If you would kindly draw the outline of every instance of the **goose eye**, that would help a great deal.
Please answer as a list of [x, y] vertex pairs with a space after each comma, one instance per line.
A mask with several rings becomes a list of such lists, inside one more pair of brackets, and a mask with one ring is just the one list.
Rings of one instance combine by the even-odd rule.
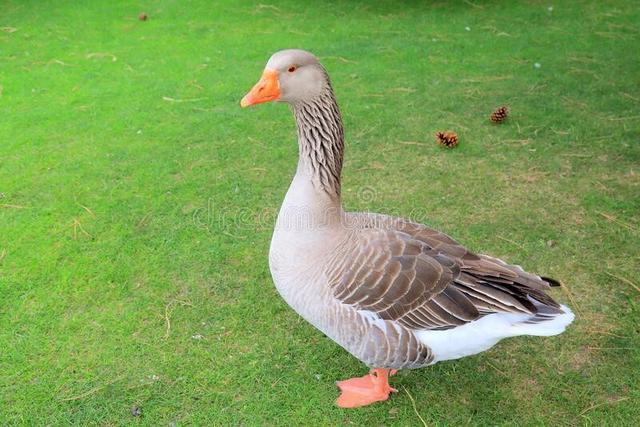
[[293, 72], [298, 68], [296, 66], [292, 66], [288, 68], [288, 72], [292, 73]]

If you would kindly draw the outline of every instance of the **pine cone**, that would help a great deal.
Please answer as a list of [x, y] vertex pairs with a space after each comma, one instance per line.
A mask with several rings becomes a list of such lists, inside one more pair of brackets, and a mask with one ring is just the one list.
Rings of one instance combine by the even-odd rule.
[[502, 123], [507, 117], [509, 112], [507, 107], [505, 106], [501, 106], [492, 113], [490, 117], [491, 121], [495, 123]]
[[437, 143], [443, 146], [448, 148], [452, 148], [458, 145], [458, 138], [456, 133], [451, 131], [447, 131], [443, 132], [436, 132], [436, 139]]

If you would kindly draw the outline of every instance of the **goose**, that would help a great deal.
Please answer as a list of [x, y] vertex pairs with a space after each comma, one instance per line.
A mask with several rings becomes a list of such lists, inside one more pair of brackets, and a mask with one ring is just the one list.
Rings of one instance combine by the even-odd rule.
[[297, 169], [278, 214], [269, 251], [269, 267], [277, 290], [286, 303], [306, 320], [370, 368], [367, 375], [337, 382], [341, 393], [335, 402], [339, 407], [352, 408], [386, 400], [397, 390], [390, 386], [388, 378], [398, 370], [418, 368], [479, 353], [490, 348], [503, 338], [525, 335], [548, 336], [560, 334], [575, 318], [568, 306], [558, 304], [546, 291], [560, 284], [556, 280], [526, 272], [520, 267], [487, 255], [473, 253], [445, 234], [412, 221], [381, 214], [344, 212], [341, 202], [341, 175], [344, 147], [344, 134], [341, 116], [327, 71], [313, 54], [298, 48], [278, 51], [269, 59], [260, 79], [239, 103], [244, 107], [274, 101], [288, 103], [296, 122], [299, 153]]

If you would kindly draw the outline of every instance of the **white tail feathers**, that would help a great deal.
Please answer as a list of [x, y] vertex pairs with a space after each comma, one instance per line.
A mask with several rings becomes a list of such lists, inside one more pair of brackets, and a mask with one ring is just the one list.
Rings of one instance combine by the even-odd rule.
[[535, 322], [536, 323], [524, 322], [516, 323], [511, 326], [511, 336], [527, 335], [538, 336], [553, 336], [562, 333], [568, 325], [572, 323], [575, 317], [574, 313], [565, 305], [561, 305], [560, 307], [563, 312], [562, 314], [558, 314], [546, 320]]
[[503, 313], [490, 314], [479, 319], [451, 329], [439, 331], [417, 331], [416, 335], [419, 340], [430, 347], [434, 355], [433, 363], [444, 360], [455, 359], [479, 353], [490, 348], [503, 338], [525, 335], [540, 336], [550, 336], [562, 333], [574, 319], [574, 314], [568, 307], [560, 305], [561, 313], [546, 313], [537, 317], [523, 314]]

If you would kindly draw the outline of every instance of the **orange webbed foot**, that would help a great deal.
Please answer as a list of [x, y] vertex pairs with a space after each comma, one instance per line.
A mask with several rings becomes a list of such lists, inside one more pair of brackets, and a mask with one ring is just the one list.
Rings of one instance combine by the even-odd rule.
[[389, 375], [395, 374], [396, 370], [380, 369], [373, 369], [370, 373], [364, 376], [337, 382], [337, 386], [341, 389], [341, 394], [336, 401], [337, 406], [344, 408], [353, 408], [368, 405], [380, 401], [387, 400], [391, 392], [397, 392], [397, 390], [389, 385], [388, 380]]

